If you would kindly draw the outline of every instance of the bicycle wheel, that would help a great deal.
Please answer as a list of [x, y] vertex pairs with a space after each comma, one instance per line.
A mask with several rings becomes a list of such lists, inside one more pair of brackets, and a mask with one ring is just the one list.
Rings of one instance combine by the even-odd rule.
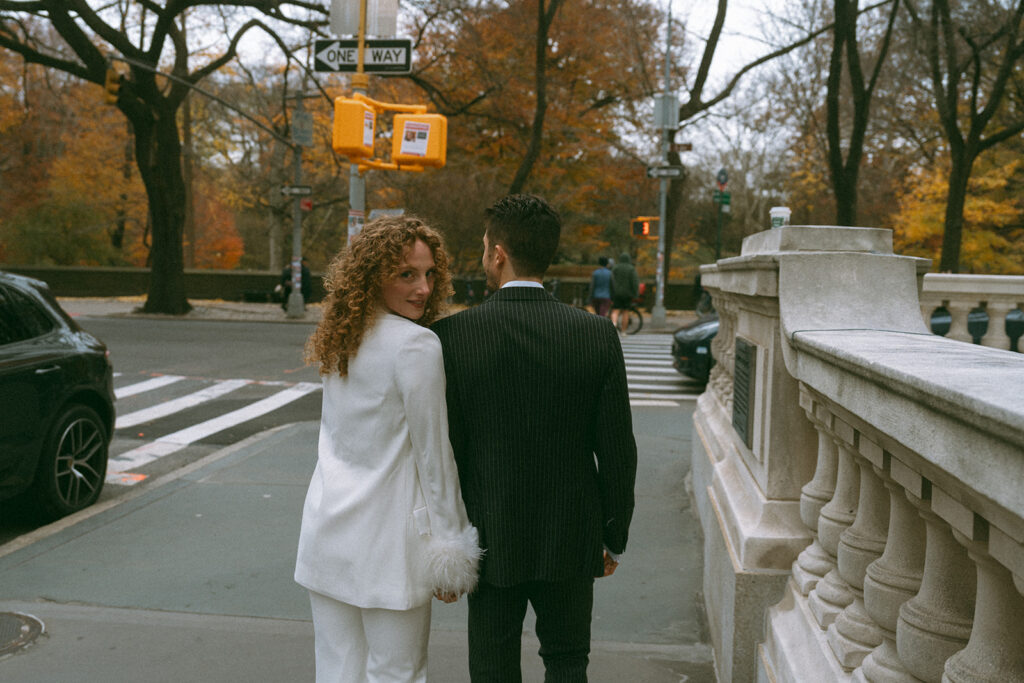
[[626, 316], [625, 330], [626, 334], [631, 335], [635, 334], [641, 330], [643, 325], [643, 319], [642, 315], [638, 309], [634, 307], [624, 311], [622, 315]]

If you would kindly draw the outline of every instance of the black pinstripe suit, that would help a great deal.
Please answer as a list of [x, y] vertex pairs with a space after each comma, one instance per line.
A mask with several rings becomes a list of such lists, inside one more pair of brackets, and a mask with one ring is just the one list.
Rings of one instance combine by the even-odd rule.
[[[602, 545], [617, 553], [624, 552], [633, 509], [636, 454], [623, 358], [617, 334], [610, 321], [560, 303], [541, 288], [511, 287], [497, 291], [483, 304], [437, 322], [432, 326], [442, 343], [447, 381], [450, 433], [467, 510], [486, 550], [481, 567], [481, 581], [492, 586], [509, 587], [532, 582], [590, 581], [603, 573]], [[591, 607], [586, 606], [587, 642]]]

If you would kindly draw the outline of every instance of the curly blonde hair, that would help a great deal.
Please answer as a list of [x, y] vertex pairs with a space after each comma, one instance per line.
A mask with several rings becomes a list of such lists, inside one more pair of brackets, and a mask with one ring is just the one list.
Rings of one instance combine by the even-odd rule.
[[427, 327], [442, 313], [445, 300], [452, 293], [449, 260], [441, 235], [414, 216], [388, 216], [368, 222], [358, 236], [331, 261], [324, 280], [327, 296], [321, 321], [307, 343], [305, 357], [307, 364], [319, 363], [321, 376], [335, 372], [346, 377], [350, 359], [356, 355], [367, 328], [372, 324], [381, 301], [383, 283], [398, 274], [405, 251], [421, 240], [431, 249], [435, 264], [434, 288], [426, 302], [423, 315], [416, 323]]

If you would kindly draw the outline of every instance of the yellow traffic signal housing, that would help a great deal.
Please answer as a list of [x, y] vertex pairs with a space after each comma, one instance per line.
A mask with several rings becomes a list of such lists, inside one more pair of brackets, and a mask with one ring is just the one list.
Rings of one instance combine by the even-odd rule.
[[335, 153], [357, 159], [370, 158], [373, 153], [376, 112], [372, 107], [361, 101], [338, 96], [335, 100], [335, 107], [332, 138], [332, 146]]
[[115, 70], [109, 67], [106, 72], [104, 88], [105, 90], [105, 102], [108, 104], [116, 104], [118, 100], [118, 96], [121, 83], [121, 75]]
[[392, 143], [392, 161], [400, 166], [405, 165], [440, 168], [446, 164], [446, 143], [447, 121], [445, 116], [437, 114], [395, 114], [394, 119], [394, 133]]
[[658, 231], [659, 217], [646, 217], [642, 216], [631, 219], [631, 236], [638, 238], [654, 238], [658, 237]]

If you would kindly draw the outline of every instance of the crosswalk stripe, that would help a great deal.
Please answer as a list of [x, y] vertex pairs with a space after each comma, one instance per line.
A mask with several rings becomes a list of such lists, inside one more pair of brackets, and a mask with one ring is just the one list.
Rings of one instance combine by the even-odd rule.
[[635, 360], [628, 363], [629, 366], [636, 367], [671, 367], [673, 362], [672, 360]]
[[136, 483], [120, 475], [130, 469], [139, 467], [183, 449], [195, 442], [236, 425], [266, 414], [321, 388], [321, 384], [303, 382], [239, 409], [159, 438], [122, 454], [109, 460], [108, 466], [109, 474], [107, 480], [113, 483]]
[[157, 389], [185, 379], [183, 376], [171, 375], [163, 375], [134, 384], [125, 386], [115, 390], [115, 398], [119, 399]]
[[678, 407], [679, 403], [675, 401], [659, 400], [630, 400], [630, 405], [637, 407]]
[[119, 429], [133, 426], [171, 415], [224, 395], [250, 383], [246, 379], [232, 379], [217, 382], [213, 385], [193, 393], [118, 417], [115, 424], [115, 428]]

